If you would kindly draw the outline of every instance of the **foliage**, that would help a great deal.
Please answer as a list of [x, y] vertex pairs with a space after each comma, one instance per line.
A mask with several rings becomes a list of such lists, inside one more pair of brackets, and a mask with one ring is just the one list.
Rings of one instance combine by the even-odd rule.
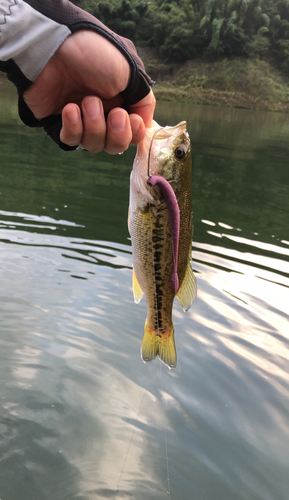
[[165, 61], [182, 62], [201, 55], [213, 60], [223, 57], [239, 56], [269, 58], [273, 60], [289, 74], [289, 0], [132, 0], [74, 0], [76, 4], [93, 14], [113, 30], [121, 35], [132, 39], [137, 45], [154, 48]]
[[257, 58], [237, 58], [223, 59], [216, 61], [206, 61], [199, 59], [195, 59], [180, 66], [175, 74], [168, 76], [162, 81], [161, 77], [158, 84], [154, 89], [154, 93], [157, 100], [168, 100], [227, 106], [242, 107], [248, 108], [289, 112], [289, 88], [287, 82], [287, 78], [282, 75], [280, 71], [264, 60]]

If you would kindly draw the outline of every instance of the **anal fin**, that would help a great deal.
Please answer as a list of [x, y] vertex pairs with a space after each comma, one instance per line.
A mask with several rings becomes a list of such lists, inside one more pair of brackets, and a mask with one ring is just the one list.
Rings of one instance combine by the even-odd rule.
[[195, 299], [197, 295], [197, 285], [195, 276], [189, 260], [188, 261], [187, 268], [183, 282], [176, 295], [182, 307], [185, 312], [189, 310]]

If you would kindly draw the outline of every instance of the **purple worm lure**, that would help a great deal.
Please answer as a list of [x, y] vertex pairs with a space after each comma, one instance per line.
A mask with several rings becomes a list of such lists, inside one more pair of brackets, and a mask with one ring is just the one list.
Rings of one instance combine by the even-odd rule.
[[170, 223], [172, 237], [173, 255], [173, 269], [171, 277], [171, 287], [174, 293], [176, 293], [179, 287], [179, 282], [177, 270], [178, 262], [179, 235], [180, 227], [180, 212], [176, 196], [171, 186], [167, 180], [161, 176], [155, 175], [150, 176], [150, 157], [153, 141], [156, 135], [159, 131], [163, 129], [163, 127], [157, 130], [154, 134], [151, 141], [148, 157], [148, 175], [147, 184], [151, 187], [158, 186], [165, 201], [168, 211]]

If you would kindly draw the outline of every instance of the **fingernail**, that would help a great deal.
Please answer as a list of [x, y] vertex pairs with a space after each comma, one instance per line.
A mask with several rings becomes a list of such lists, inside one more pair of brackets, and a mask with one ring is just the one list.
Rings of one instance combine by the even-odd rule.
[[91, 98], [87, 98], [84, 103], [85, 110], [87, 114], [90, 119], [95, 120], [99, 118], [101, 113], [101, 109], [100, 100], [94, 97], [89, 97]]
[[126, 124], [126, 116], [121, 112], [114, 112], [116, 113], [111, 113], [110, 117], [111, 119], [111, 125], [114, 130], [118, 132], [120, 132], [124, 131]]
[[67, 114], [68, 120], [72, 123], [77, 123], [79, 119], [79, 114], [76, 108], [73, 108], [68, 111], [67, 110]]

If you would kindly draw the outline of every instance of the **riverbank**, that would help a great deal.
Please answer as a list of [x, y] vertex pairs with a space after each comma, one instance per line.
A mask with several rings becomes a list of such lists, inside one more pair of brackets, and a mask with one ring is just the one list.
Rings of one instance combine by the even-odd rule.
[[225, 59], [217, 62], [207, 62], [197, 59], [181, 65], [163, 64], [152, 52], [145, 49], [139, 49], [140, 54], [151, 77], [157, 82], [153, 89], [157, 100], [188, 102], [199, 104], [237, 107], [264, 110], [289, 112], [289, 79], [284, 77], [281, 73], [268, 62], [260, 59], [247, 59], [237, 58], [230, 60]]
[[[139, 53], [144, 62], [147, 71], [156, 82], [153, 90], [157, 100], [181, 102], [188, 102], [196, 104], [213, 105], [245, 108], [263, 110], [289, 112], [289, 80], [268, 62], [260, 59], [247, 59], [237, 58], [230, 60], [225, 59], [217, 62], [208, 62], [196, 59], [182, 65], [172, 64], [166, 64], [159, 60], [151, 50], [138, 48]], [[6, 84], [11, 85], [4, 76], [0, 72], [0, 84]]]

